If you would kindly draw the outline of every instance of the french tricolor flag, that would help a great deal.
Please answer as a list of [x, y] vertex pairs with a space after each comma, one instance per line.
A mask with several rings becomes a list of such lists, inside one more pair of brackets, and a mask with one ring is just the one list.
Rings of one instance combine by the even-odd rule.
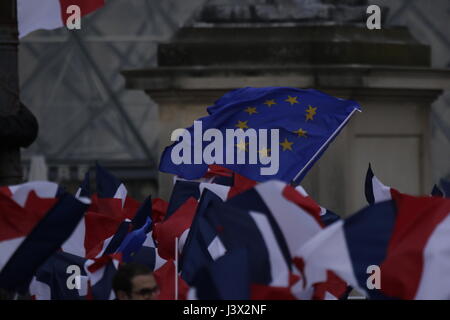
[[367, 202], [371, 205], [392, 199], [392, 192], [396, 192], [396, 190], [390, 187], [385, 185], [375, 176], [373, 172], [370, 163], [368, 170], [366, 174], [365, 185], [365, 194]]
[[[373, 299], [450, 299], [450, 276], [448, 272], [450, 264], [450, 199], [434, 197], [413, 197], [393, 191], [391, 200], [373, 204], [345, 220], [338, 221], [326, 228], [300, 248], [296, 256], [304, 261], [304, 274], [309, 285], [321, 282], [327, 277], [327, 272], [332, 271], [360, 292]], [[368, 283], [376, 284], [369, 277], [373, 271], [367, 271], [374, 266], [379, 266], [379, 286], [369, 286]]]
[[[91, 259], [102, 255], [108, 247], [113, 239], [123, 238], [128, 232], [128, 227], [125, 225], [130, 225], [139, 207], [139, 203], [127, 196], [127, 190], [122, 182], [104, 168], [97, 164], [95, 172], [96, 188], [97, 193], [91, 196], [90, 183], [90, 176], [88, 172], [85, 177], [77, 192], [75, 197], [91, 197], [92, 201], [91, 205], [71, 236], [64, 244], [62, 248], [64, 252]], [[118, 233], [119, 229], [127, 229], [122, 231]]]
[[44, 215], [23, 208], [12, 199], [1, 194], [0, 199], [0, 250], [1, 254], [0, 261], [0, 287], [11, 291], [22, 290], [27, 287], [35, 272], [62, 244], [71, 234], [82, 217], [90, 202], [88, 199], [77, 199], [68, 194], [63, 194], [59, 199]]
[[81, 11], [81, 16], [86, 15], [105, 5], [104, 0], [32, 0], [18, 0], [17, 4], [18, 14], [19, 37], [21, 38], [34, 31], [40, 29], [51, 30], [63, 27], [71, 14], [71, 11], [67, 9], [73, 5], [77, 5]]

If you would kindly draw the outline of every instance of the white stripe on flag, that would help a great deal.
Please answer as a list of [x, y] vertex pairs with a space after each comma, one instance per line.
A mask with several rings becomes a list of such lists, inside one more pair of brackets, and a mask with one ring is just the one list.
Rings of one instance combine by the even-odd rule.
[[272, 181], [257, 185], [256, 189], [273, 215], [285, 238], [291, 255], [295, 254], [299, 248], [322, 229], [318, 223], [312, 216], [297, 205], [286, 199], [282, 194], [286, 184], [278, 181]]
[[45, 283], [37, 280], [34, 276], [29, 288], [30, 294], [30, 295], [34, 296], [36, 300], [51, 300], [51, 290], [49, 286]]
[[222, 242], [221, 241], [217, 235], [213, 240], [208, 246], [208, 251], [211, 256], [213, 260], [216, 260], [222, 256], [226, 253], [226, 249]]
[[31, 182], [18, 185], [14, 186], [10, 186], [10, 189], [13, 194], [11, 198], [21, 206], [24, 207], [29, 194], [33, 190], [39, 198], [55, 198], [58, 191], [58, 184], [50, 182], [37, 181], [35, 182]]
[[186, 301], [187, 300], [198, 300], [197, 293], [196, 289], [192, 287], [188, 290], [187, 297]]
[[375, 176], [373, 176], [372, 181], [372, 185], [374, 200], [375, 203], [386, 201], [392, 199], [391, 192], [390, 193], [391, 188], [386, 186]]
[[87, 275], [90, 281], [91, 288], [93, 286], [102, 279], [104, 274], [105, 268], [105, 266], [102, 267], [95, 271], [96, 272], [91, 273], [88, 268], [93, 264], [96, 262], [93, 260], [87, 260], [85, 263], [84, 268]]
[[182, 233], [179, 239], [178, 246], [179, 253], [181, 253], [182, 252], [186, 241], [190, 230], [190, 228], [188, 228]]
[[359, 289], [359, 285], [354, 274], [353, 268], [346, 242], [343, 227], [344, 221], [337, 221], [317, 234], [302, 247], [295, 256], [303, 259], [305, 264], [305, 273], [308, 287], [311, 287], [313, 284], [327, 281], [327, 270], [333, 271], [340, 277], [356, 289], [365, 293], [365, 290]]
[[63, 25], [61, 10], [61, 5], [59, 0], [18, 0], [17, 6], [18, 14], [19, 38], [21, 38], [34, 31], [40, 29], [50, 30], [62, 27]]
[[15, 252], [21, 244], [25, 239], [27, 237], [19, 237], [13, 239], [7, 240], [0, 242], [0, 271], [4, 267]]
[[325, 293], [324, 300], [337, 300], [339, 299], [327, 291]]
[[84, 275], [80, 275], [80, 289], [78, 289], [79, 296], [82, 297], [87, 296], [88, 294], [88, 285], [89, 277]]
[[69, 238], [65, 242], [62, 246], [62, 250], [67, 253], [69, 253], [81, 257], [86, 257], [86, 251], [84, 245], [85, 237], [86, 233], [85, 222], [85, 217], [79, 223]]
[[450, 240], [450, 213], [435, 229], [428, 241], [424, 249], [423, 256], [424, 257], [422, 274], [419, 286], [416, 293], [415, 299], [420, 300], [450, 300]]
[[295, 186], [295, 190], [296, 190], [302, 195], [306, 197], [309, 196], [304, 188], [300, 185], [299, 184], [296, 188]]
[[161, 258], [158, 252], [157, 248], [156, 247], [155, 254], [155, 264], [154, 271], [155, 271], [163, 266], [163, 265], [168, 261], [162, 258]]
[[147, 235], [145, 240], [142, 246], [144, 247], [148, 247], [155, 248], [156, 246], [156, 244], [155, 243], [152, 235], [153, 231], [150, 231]]
[[103, 241], [103, 243], [101, 251], [97, 254], [96, 259], [102, 257], [106, 249], [115, 235], [112, 235], [112, 236]]
[[120, 184], [120, 185], [117, 190], [114, 196], [115, 199], [121, 199], [122, 201], [122, 207], [124, 207], [125, 202], [127, 195], [127, 190], [124, 184]]

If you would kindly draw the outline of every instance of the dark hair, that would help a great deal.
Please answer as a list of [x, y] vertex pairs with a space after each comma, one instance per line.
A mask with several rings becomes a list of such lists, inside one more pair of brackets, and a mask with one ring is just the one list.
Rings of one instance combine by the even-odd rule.
[[120, 266], [118, 270], [113, 279], [113, 290], [117, 295], [117, 291], [123, 291], [129, 294], [132, 290], [132, 280], [135, 276], [152, 274], [151, 269], [145, 265], [136, 263], [127, 263]]

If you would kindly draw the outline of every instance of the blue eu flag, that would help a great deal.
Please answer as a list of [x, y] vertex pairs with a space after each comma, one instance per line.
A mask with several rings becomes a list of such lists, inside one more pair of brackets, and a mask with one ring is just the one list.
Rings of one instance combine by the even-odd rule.
[[[186, 179], [199, 179], [207, 172], [208, 165], [214, 163], [232, 170], [246, 177], [260, 182], [273, 179], [299, 183], [356, 111], [362, 110], [356, 101], [339, 99], [313, 89], [304, 90], [286, 87], [277, 87], [255, 88], [248, 87], [228, 92], [207, 109], [209, 115], [198, 120], [190, 127], [172, 137], [175, 143], [165, 149], [160, 160], [160, 171], [175, 174]], [[233, 131], [243, 134], [231, 135]], [[272, 170], [263, 170], [270, 166]], [[272, 131], [278, 133], [271, 136]]]

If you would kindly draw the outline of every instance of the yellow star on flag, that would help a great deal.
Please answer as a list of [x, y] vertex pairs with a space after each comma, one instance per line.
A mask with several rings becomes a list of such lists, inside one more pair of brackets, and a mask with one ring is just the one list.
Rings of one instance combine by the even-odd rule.
[[235, 126], [238, 128], [243, 129], [247, 129], [249, 128], [247, 124], [249, 122], [247, 121], [242, 121], [238, 120], [238, 122]]
[[247, 151], [247, 145], [250, 143], [246, 143], [244, 142], [246, 141], [242, 140], [237, 144], [236, 145], [239, 151], [245, 151], [243, 152]]
[[296, 96], [294, 97], [288, 96], [288, 100], [287, 98], [285, 101], [290, 103], [291, 105], [291, 106], [295, 104], [298, 104], [299, 102], [297, 100], [298, 97]]
[[271, 149], [265, 148], [262, 149], [258, 151], [260, 153], [261, 157], [269, 157], [269, 156]]
[[289, 150], [292, 151], [292, 148], [293, 142], [288, 141], [288, 140], [289, 139], [285, 138], [284, 142], [280, 143], [281, 147], [282, 145], [283, 151]]
[[311, 120], [313, 120], [314, 115], [316, 115], [317, 106], [316, 108], [315, 108], [311, 106], [310, 105], [306, 111], [306, 121]]
[[295, 133], [299, 136], [297, 137], [307, 137], [307, 131], [302, 129], [302, 128], [299, 129], [296, 131], [293, 132]]
[[244, 112], [248, 113], [250, 115], [258, 113], [256, 110], [256, 107], [249, 107], [245, 109]]
[[269, 107], [273, 107], [271, 106], [276, 104], [276, 103], [274, 99], [270, 100], [268, 100], [263, 103]]

